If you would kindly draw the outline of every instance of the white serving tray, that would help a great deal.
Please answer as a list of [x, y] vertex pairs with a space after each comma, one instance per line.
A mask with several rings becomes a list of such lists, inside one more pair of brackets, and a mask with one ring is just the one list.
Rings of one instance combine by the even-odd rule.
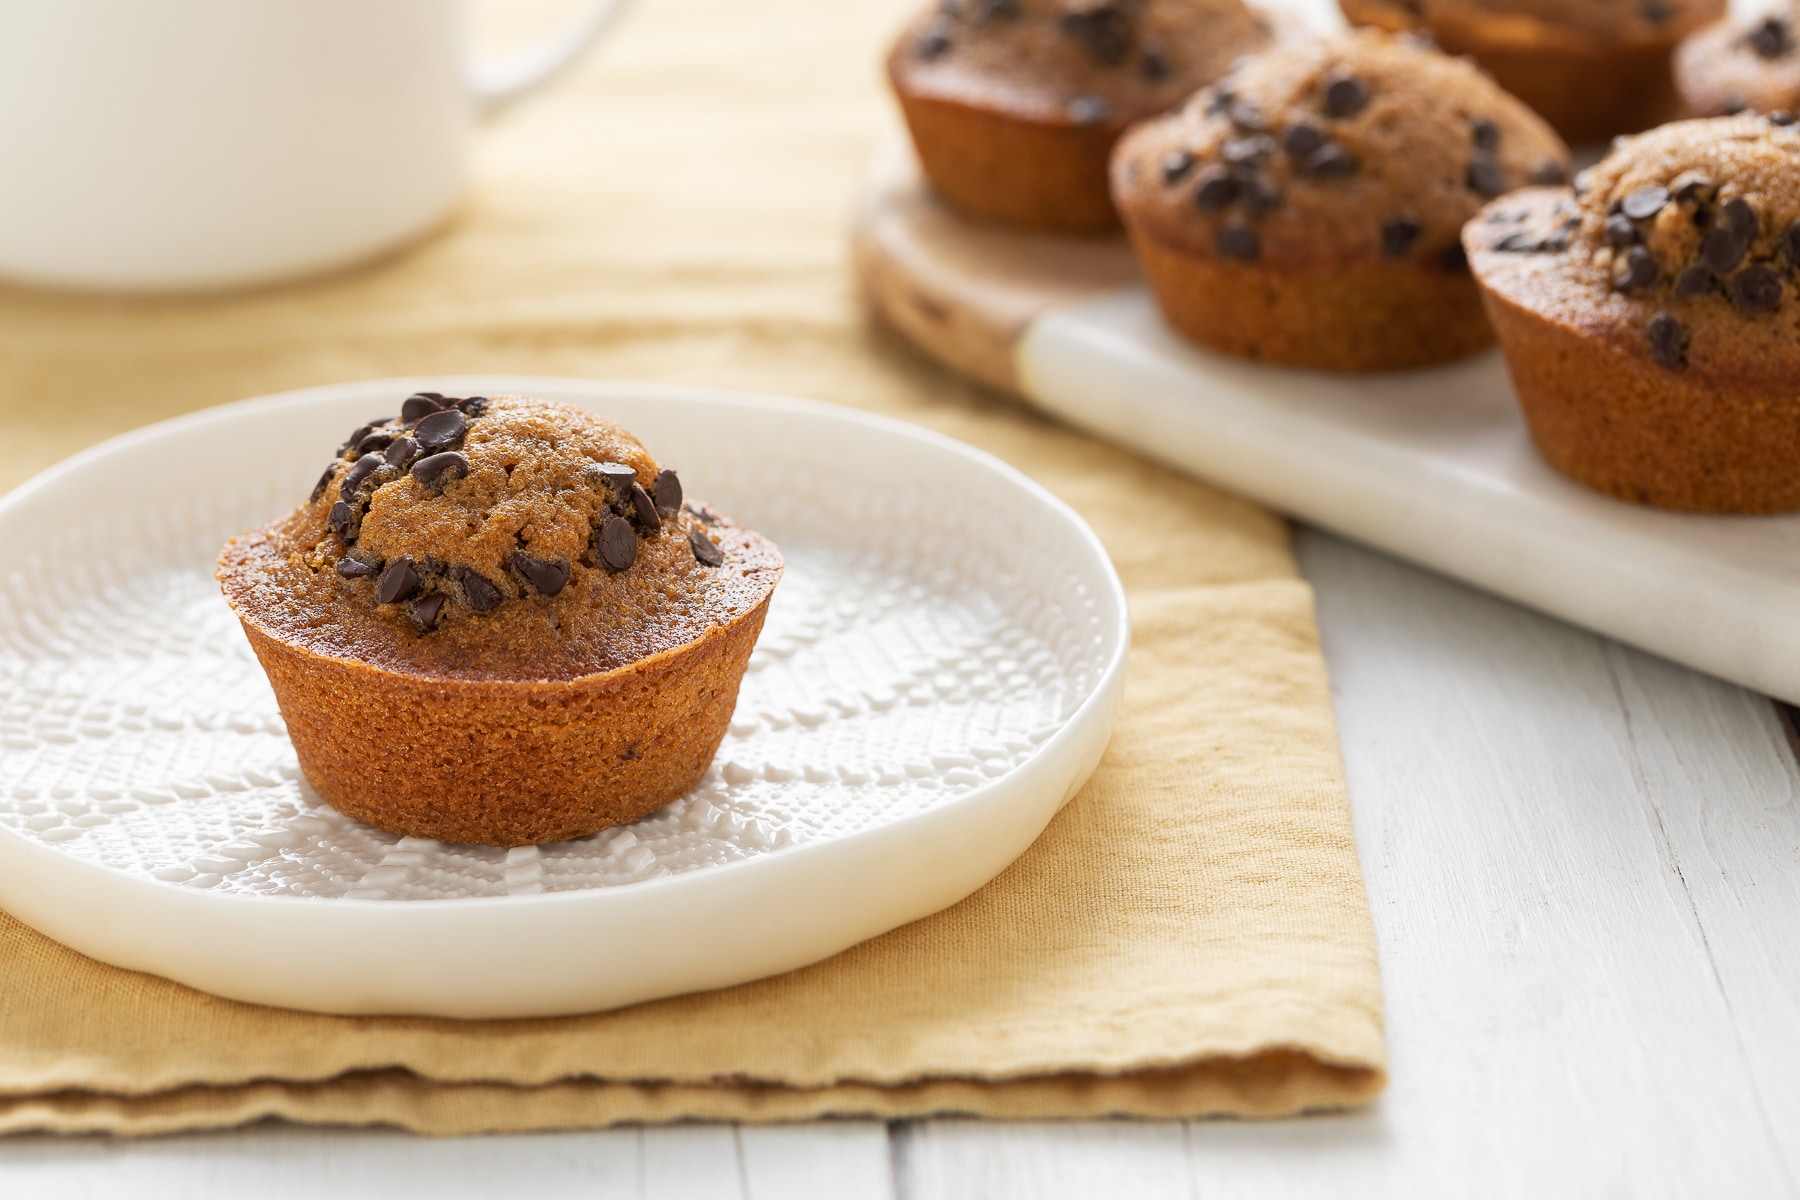
[[[90, 956], [247, 1001], [336, 1012], [508, 1017], [589, 1011], [757, 978], [809, 963], [957, 901], [993, 877], [1028, 846], [1099, 761], [1116, 710], [1129, 634], [1123, 591], [1095, 536], [1072, 510], [993, 457], [913, 427], [828, 406], [686, 388], [511, 377], [374, 381], [288, 393], [213, 409], [116, 438], [47, 472], [0, 500], [0, 908]], [[720, 755], [692, 793], [631, 826], [556, 845], [503, 850], [393, 837], [333, 812], [304, 784], [270, 690], [211, 575], [223, 539], [292, 508], [346, 432], [424, 387], [455, 394], [528, 393], [592, 407], [632, 429], [689, 490], [775, 539], [788, 561]]]
[[1257, 500], [1267, 506], [1706, 672], [1800, 704], [1800, 518], [1679, 515], [1612, 500], [1552, 472], [1531, 446], [1497, 350], [1443, 368], [1379, 375], [1338, 375], [1250, 363], [1209, 352], [1173, 334], [1160, 319], [1122, 238], [1062, 238], [1016, 232], [961, 219], [943, 207], [922, 184], [908, 146], [895, 139], [872, 162], [854, 229], [858, 267], [872, 305], [914, 343], [958, 371], [1007, 391], [1077, 427]]

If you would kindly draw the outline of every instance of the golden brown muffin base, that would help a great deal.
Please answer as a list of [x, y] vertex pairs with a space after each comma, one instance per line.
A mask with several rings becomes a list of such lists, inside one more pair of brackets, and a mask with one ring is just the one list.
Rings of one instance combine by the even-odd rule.
[[1640, 351], [1556, 321], [1504, 295], [1484, 289], [1482, 297], [1505, 354], [1509, 370], [1533, 443], [1557, 471], [1599, 492], [1653, 507], [1705, 513], [1776, 513], [1800, 509], [1800, 471], [1796, 471], [1795, 447], [1800, 446], [1800, 401], [1791, 388], [1758, 387], [1752, 380], [1720, 380], [1690, 371], [1672, 371], [1656, 364]]
[[[1429, 31], [1444, 53], [1471, 56], [1504, 88], [1538, 112], [1567, 142], [1591, 143], [1646, 129], [1679, 117], [1684, 109], [1674, 81], [1671, 56], [1688, 27], [1672, 28], [1668, 37], [1647, 41], [1607, 44], [1573, 31], [1565, 32], [1539, 23], [1497, 22], [1474, 15], [1438, 14], [1429, 19]], [[1397, 31], [1418, 25], [1397, 17], [1393, 5], [1369, 0], [1340, 0], [1340, 7], [1353, 24], [1369, 24]]]
[[1300, 270], [1269, 263], [1238, 263], [1194, 256], [1164, 245], [1134, 227], [1131, 239], [1164, 319], [1185, 336], [1224, 353], [1270, 363], [1357, 372], [1411, 368], [1455, 360], [1491, 345], [1494, 338], [1473, 283], [1467, 276], [1420, 264], [1365, 262]]
[[605, 673], [561, 681], [483, 681], [424, 677], [319, 654], [270, 636], [246, 619], [243, 627], [273, 687], [303, 772], [320, 796], [336, 810], [390, 832], [450, 842], [505, 846], [536, 844], [578, 837], [645, 816], [689, 791], [704, 773], [726, 732], [742, 676], [765, 618], [771, 591], [759, 605], [692, 642]]
[[[1650, 313], [1633, 313], [1632, 324], [1621, 325], [1617, 310], [1629, 302], [1603, 292], [1601, 305], [1583, 297], [1587, 281], [1576, 244], [1563, 257], [1505, 254], [1488, 245], [1515, 225], [1495, 226], [1478, 217], [1465, 228], [1465, 245], [1489, 318], [1497, 333], [1532, 441], [1552, 467], [1579, 483], [1624, 500], [1661, 508], [1710, 513], [1773, 513], [1800, 509], [1800, 472], [1795, 471], [1795, 448], [1800, 446], [1800, 386], [1779, 364], [1694, 345], [1686, 367], [1671, 369], [1652, 360], [1642, 328]], [[1539, 231], [1554, 227], [1567, 190], [1533, 189], [1496, 200], [1493, 205], [1531, 213], [1522, 227]], [[1690, 324], [1696, 335], [1716, 333], [1715, 327]]]
[[1100, 233], [1118, 228], [1119, 220], [1108, 189], [1108, 162], [1123, 127], [1113, 121], [1080, 126], [1066, 120], [1050, 121], [992, 111], [969, 104], [907, 93], [894, 75], [894, 86], [924, 173], [938, 195], [964, 215], [1014, 226], [1064, 233]]

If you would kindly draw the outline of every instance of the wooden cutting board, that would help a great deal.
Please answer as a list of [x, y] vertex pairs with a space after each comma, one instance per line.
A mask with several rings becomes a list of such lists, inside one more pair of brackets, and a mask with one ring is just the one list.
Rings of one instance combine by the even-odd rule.
[[1377, 375], [1344, 375], [1266, 366], [1212, 354], [1175, 336], [1159, 319], [1122, 238], [1069, 238], [1021, 233], [960, 219], [931, 196], [904, 141], [896, 138], [871, 163], [855, 221], [856, 261], [872, 307], [919, 348], [967, 376], [1016, 395], [1071, 424], [1318, 525], [1605, 634], [1787, 701], [1800, 703], [1800, 517], [1723, 517], [1668, 513], [1615, 501], [1569, 482], [1546, 467], [1529, 443], [1501, 357], [1492, 351], [1444, 367]]

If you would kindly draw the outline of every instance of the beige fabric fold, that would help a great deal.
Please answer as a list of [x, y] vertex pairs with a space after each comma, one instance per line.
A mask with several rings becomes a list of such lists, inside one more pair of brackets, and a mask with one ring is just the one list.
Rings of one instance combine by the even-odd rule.
[[472, 201], [455, 225], [401, 256], [347, 275], [252, 295], [156, 302], [96, 300], [0, 289], [0, 486], [106, 435], [210, 403], [292, 386], [411, 372], [525, 372], [671, 380], [804, 394], [915, 420], [989, 449], [1040, 480], [1087, 516], [1115, 559], [1132, 600], [1134, 644], [1117, 736], [1095, 777], [1015, 866], [962, 904], [788, 976], [595, 1016], [519, 1022], [329, 1017], [239, 1004], [87, 960], [0, 914], [0, 1128], [159, 1133], [277, 1116], [326, 1123], [387, 1123], [433, 1133], [577, 1127], [689, 1117], [756, 1120], [959, 1112], [1004, 1117], [1275, 1115], [1363, 1102], [1384, 1082], [1380, 987], [1308, 589], [1296, 576], [1281, 522], [1250, 506], [1058, 428], [941, 373], [865, 322], [848, 269], [844, 227], [859, 165], [890, 119], [874, 65], [906, 5], [663, 0], [639, 6], [603, 57], [484, 133]]

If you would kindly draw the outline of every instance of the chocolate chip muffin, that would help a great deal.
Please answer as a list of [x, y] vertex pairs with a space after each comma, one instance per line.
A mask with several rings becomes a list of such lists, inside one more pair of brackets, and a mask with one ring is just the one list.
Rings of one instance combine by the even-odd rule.
[[1800, 509], [1800, 303], [1793, 274], [1800, 265], [1800, 134], [1791, 125], [1747, 116], [1679, 122], [1624, 141], [1569, 189], [1534, 189], [1499, 200], [1465, 230], [1465, 244], [1503, 347], [1532, 437], [1552, 466], [1581, 483], [1629, 501], [1689, 511], [1763, 513]]
[[289, 515], [231, 540], [217, 562], [222, 588], [270, 679], [306, 778], [332, 807], [392, 833], [508, 847], [571, 838], [643, 816], [692, 788], [722, 739], [783, 562], [772, 543], [683, 495], [682, 482], [624, 430], [581, 409], [524, 398], [454, 398], [425, 392], [406, 398], [398, 416], [379, 418], [352, 431], [304, 503]]
[[1679, 115], [1680, 107], [1671, 72], [1671, 53], [1684, 36], [1724, 14], [1727, 0], [1338, 0], [1351, 23], [1428, 33], [1447, 53], [1471, 55], [1505, 89], [1523, 99], [1570, 142], [1584, 143], [1645, 129]]
[[1800, 107], [1800, 49], [1796, 42], [1796, 19], [1800, 17], [1800, 4], [1791, 3], [1748, 20], [1715, 22], [1686, 39], [1675, 54], [1676, 83], [1689, 112], [1698, 116], [1732, 115], [1746, 110], [1766, 113], [1791, 112]]
[[1560, 182], [1567, 172], [1568, 151], [1542, 121], [1473, 67], [1406, 39], [1364, 30], [1335, 41], [1288, 45], [1245, 60], [1219, 83], [1198, 93], [1180, 112], [1139, 127], [1124, 139], [1112, 165], [1115, 196], [1162, 313], [1176, 330], [1225, 353], [1271, 362], [1343, 370], [1399, 369], [1457, 358], [1490, 344], [1493, 338], [1462, 254], [1460, 229], [1486, 200], [1529, 182]]
[[1133, 122], [1171, 108], [1191, 92], [1224, 72], [1238, 56], [1268, 44], [1274, 35], [1269, 19], [1236, 0], [944, 0], [919, 16], [901, 35], [888, 58], [888, 70], [927, 178], [940, 196], [966, 215], [1024, 227], [1067, 232], [1103, 231], [1118, 225], [1107, 186], [1107, 161], [1120, 134]]

